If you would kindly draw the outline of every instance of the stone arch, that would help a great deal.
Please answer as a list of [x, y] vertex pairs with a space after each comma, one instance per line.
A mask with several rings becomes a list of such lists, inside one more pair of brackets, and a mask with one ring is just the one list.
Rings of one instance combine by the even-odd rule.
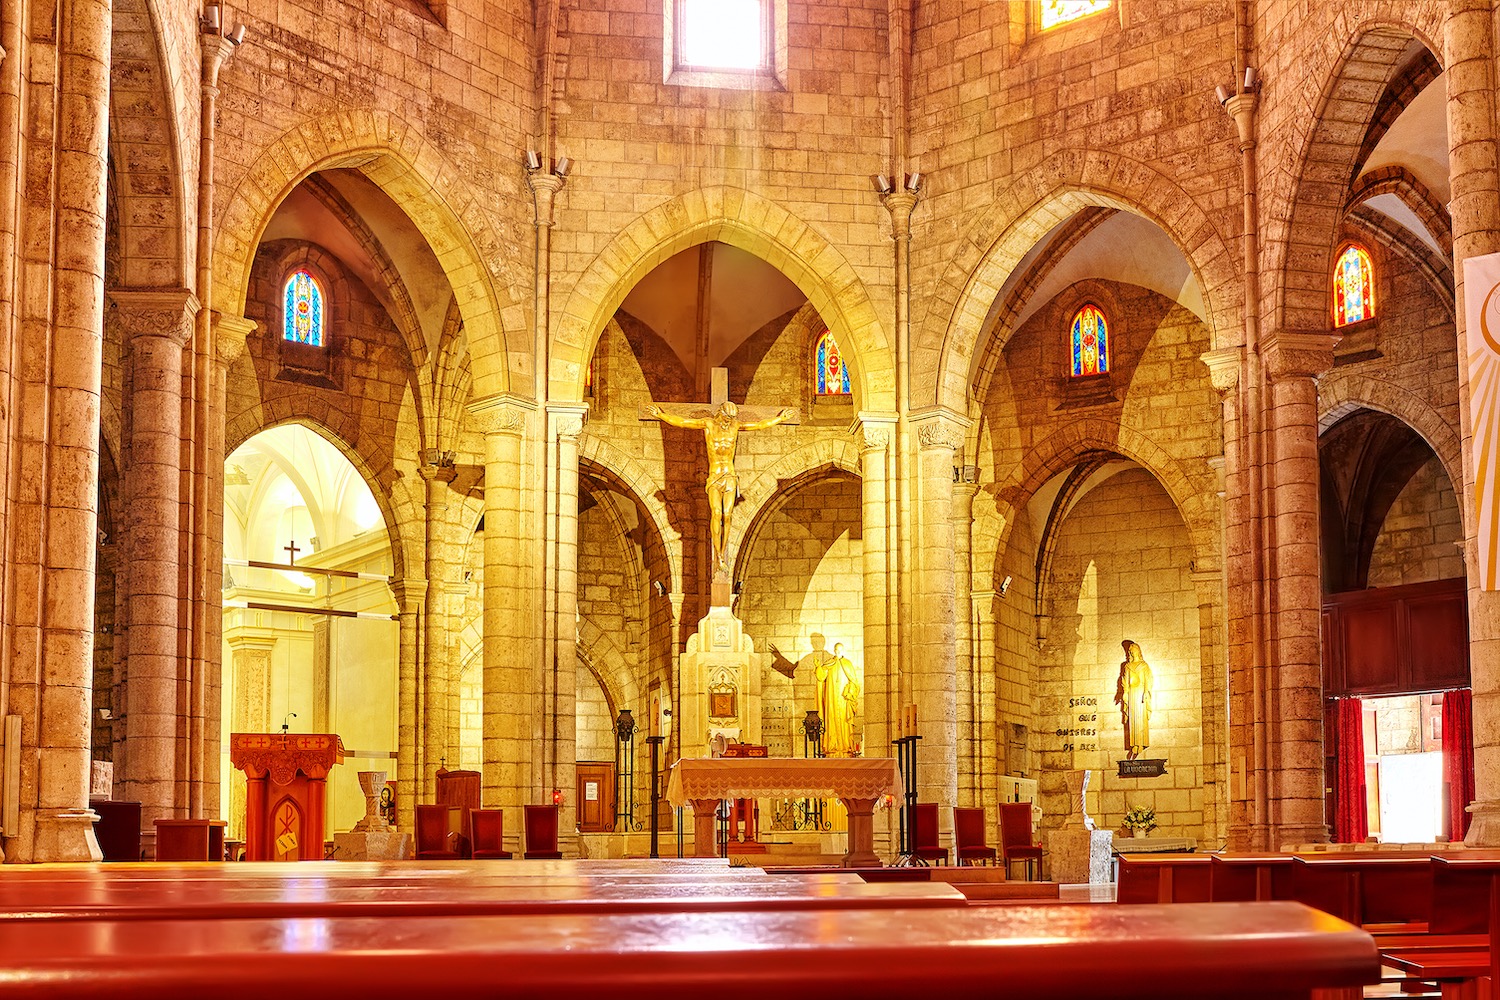
[[1463, 488], [1462, 444], [1458, 429], [1424, 398], [1395, 383], [1365, 375], [1340, 373], [1336, 370], [1319, 380], [1319, 435], [1356, 409], [1369, 409], [1392, 416], [1412, 428], [1428, 445], [1440, 460], [1450, 481], [1458, 492], [1466, 523], [1470, 518]]
[[[1138, 431], [1098, 418], [1081, 418], [1057, 429], [1028, 449], [1025, 463], [1016, 467], [1010, 476], [985, 488], [994, 498], [994, 508], [975, 506], [985, 513], [976, 519], [974, 541], [975, 565], [994, 567], [1006, 549], [1009, 533], [1019, 511], [1046, 482], [1090, 453], [1111, 452], [1142, 467], [1162, 485], [1182, 518], [1192, 542], [1195, 565], [1206, 568], [1220, 566], [1219, 525], [1220, 512], [1215, 502], [1217, 483], [1207, 468], [1196, 474]], [[980, 534], [981, 525], [992, 530], [994, 534]]]
[[738, 561], [776, 499], [799, 489], [832, 471], [844, 471], [860, 479], [857, 451], [851, 444], [844, 442], [824, 442], [806, 446], [787, 456], [756, 477], [741, 496], [746, 502], [737, 505], [734, 511], [726, 556], [726, 566], [735, 567], [731, 575], [738, 580], [740, 576]]
[[113, 191], [123, 208], [112, 215], [119, 225], [119, 271], [110, 277], [116, 287], [161, 288], [193, 287], [197, 283], [192, 273], [193, 244], [187, 205], [183, 142], [189, 118], [182, 81], [186, 75], [173, 47], [167, 44], [166, 20], [151, 0], [115, 0], [111, 28], [109, 123], [109, 156], [113, 164]]
[[613, 710], [641, 705], [641, 684], [625, 667], [624, 654], [608, 635], [585, 619], [580, 619], [577, 626], [576, 647], [578, 658], [599, 682]]
[[1210, 218], [1179, 185], [1149, 165], [1103, 150], [1068, 150], [1051, 157], [1010, 184], [972, 224], [936, 284], [925, 321], [914, 331], [912, 386], [913, 406], [941, 404], [966, 413], [976, 350], [988, 310], [1023, 257], [1051, 229], [1091, 205], [1129, 211], [1156, 224], [1179, 247], [1203, 293], [1212, 347], [1230, 346], [1239, 335], [1238, 312], [1242, 295], [1235, 256]]
[[894, 353], [862, 281], [837, 248], [811, 226], [772, 201], [743, 189], [718, 186], [690, 192], [655, 207], [626, 226], [593, 260], [579, 278], [560, 313], [552, 346], [549, 395], [555, 399], [582, 399], [585, 367], [602, 330], [632, 287], [660, 263], [686, 248], [716, 240], [746, 250], [776, 267], [803, 291], [851, 356], [856, 400], [862, 409], [894, 409]]
[[[226, 204], [216, 235], [213, 260], [215, 280], [213, 307], [224, 315], [242, 315], [248, 292], [252, 263], [262, 235], [274, 211], [298, 183], [318, 170], [344, 166], [357, 168], [396, 202], [422, 232], [452, 285], [470, 346], [476, 395], [485, 396], [508, 390], [514, 374], [517, 385], [525, 383], [524, 373], [510, 371], [510, 357], [530, 355], [522, 299], [499, 270], [502, 241], [461, 173], [418, 129], [388, 110], [349, 110], [297, 125], [268, 146], [249, 168]], [[507, 340], [507, 330], [516, 332], [513, 344]]]
[[585, 432], [579, 439], [579, 460], [596, 466], [608, 473], [624, 491], [631, 495], [648, 515], [665, 552], [671, 577], [667, 584], [668, 592], [674, 592], [683, 586], [681, 536], [671, 525], [670, 518], [661, 497], [663, 487], [652, 478], [643, 465], [604, 440]]
[[[358, 441], [357, 420], [346, 413], [331, 412], [323, 419], [293, 410], [293, 400], [270, 401], [258, 410], [248, 410], [227, 422], [224, 454], [226, 459], [255, 435], [284, 424], [301, 424], [333, 445], [351, 464], [369, 487], [384, 520], [392, 555], [393, 579], [405, 579], [408, 554], [404, 548], [398, 512], [409, 517], [414, 513], [396, 502], [395, 493], [386, 486], [394, 476], [394, 469], [375, 469], [351, 442]], [[420, 568], [422, 563], [414, 552], [412, 564]]]
[[[1305, 81], [1324, 80], [1309, 124], [1301, 134], [1277, 137], [1278, 144], [1301, 151], [1294, 161], [1292, 188], [1282, 196], [1285, 211], [1279, 211], [1268, 198], [1273, 215], [1289, 218], [1283, 240], [1266, 240], [1262, 267], [1273, 279], [1271, 329], [1321, 333], [1331, 330], [1332, 258], [1361, 152], [1364, 133], [1375, 114], [1385, 81], [1412, 40], [1422, 43], [1441, 63], [1441, 11], [1430, 21], [1404, 20], [1394, 6], [1377, 8], [1372, 13], [1353, 5], [1339, 9], [1329, 30], [1320, 34], [1302, 64], [1315, 68], [1308, 71]], [[1381, 67], [1387, 75], [1374, 87], [1371, 73]]]

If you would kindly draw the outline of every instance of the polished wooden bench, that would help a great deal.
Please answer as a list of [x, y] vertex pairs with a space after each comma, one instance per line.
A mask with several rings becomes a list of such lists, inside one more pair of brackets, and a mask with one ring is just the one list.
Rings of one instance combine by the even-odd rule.
[[219, 1000], [316, 1000], [349, 995], [539, 998], [607, 996], [614, 1000], [713, 996], [718, 1000], [817, 995], [903, 1000], [922, 995], [1004, 995], [1050, 1000], [1093, 999], [1101, 995], [1169, 1000], [1294, 1000], [1324, 988], [1352, 988], [1377, 980], [1378, 962], [1373, 940], [1361, 930], [1298, 904], [1275, 902], [1239, 906], [942, 908], [936, 909], [424, 917], [396, 921], [345, 916], [201, 921], [101, 920], [72, 922], [65, 933], [51, 920], [14, 920], [0, 932], [0, 960], [7, 997], [106, 1000], [173, 1000], [211, 996]]
[[1292, 899], [1293, 856], [1285, 853], [1246, 853], [1211, 855], [1210, 878], [1210, 899], [1215, 902], [1266, 901]]
[[1500, 983], [1500, 853], [1475, 851], [1432, 858], [1434, 888], [1432, 922], [1437, 928], [1472, 927], [1476, 909], [1486, 925], [1476, 944], [1470, 934], [1430, 934], [1424, 946], [1407, 946], [1388, 941], [1381, 947], [1382, 961], [1413, 979], [1439, 984], [1444, 1000], [1485, 1000], [1494, 996], [1495, 984]]
[[1117, 902], [1130, 904], [1151, 903], [1205, 902], [1210, 901], [1211, 855], [1191, 853], [1171, 854], [1138, 854], [1120, 853], [1118, 857]]

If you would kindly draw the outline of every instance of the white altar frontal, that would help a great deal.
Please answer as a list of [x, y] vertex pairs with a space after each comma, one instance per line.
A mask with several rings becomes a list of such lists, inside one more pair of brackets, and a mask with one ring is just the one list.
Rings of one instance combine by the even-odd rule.
[[882, 863], [874, 851], [872, 810], [881, 797], [900, 793], [898, 768], [894, 758], [721, 758], [717, 759], [680, 759], [670, 770], [666, 793], [667, 800], [678, 809], [690, 803], [694, 808], [695, 854], [701, 857], [715, 856], [716, 844], [714, 811], [721, 800], [740, 798], [839, 798], [848, 811], [848, 850], [841, 863], [846, 867], [878, 866]]

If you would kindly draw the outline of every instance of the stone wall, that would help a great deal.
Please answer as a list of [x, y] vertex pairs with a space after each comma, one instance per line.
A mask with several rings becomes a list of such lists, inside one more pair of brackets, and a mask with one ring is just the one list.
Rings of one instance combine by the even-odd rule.
[[[1039, 776], [1045, 827], [1054, 827], [1072, 811], [1063, 794], [1063, 777], [1069, 770], [1095, 770], [1091, 793], [1097, 793], [1095, 820], [1101, 828], [1118, 827], [1125, 812], [1136, 807], [1155, 808], [1161, 836], [1199, 837], [1203, 830], [1201, 694], [1197, 595], [1190, 575], [1192, 552], [1181, 517], [1160, 485], [1144, 470], [1126, 468], [1083, 494], [1062, 523], [1047, 588], [1048, 635], [1038, 657], [1035, 744], [1041, 763]], [[1150, 717], [1150, 745], [1142, 757], [1167, 759], [1164, 778], [1119, 779], [1115, 762], [1125, 758], [1121, 717], [1114, 700], [1124, 639], [1135, 639], [1154, 674], [1154, 709]]]
[[576, 672], [576, 752], [578, 761], [613, 762], [617, 753], [613, 724], [614, 719], [598, 679], [587, 668], [580, 665]]
[[1463, 576], [1461, 515], [1453, 488], [1438, 459], [1433, 458], [1416, 473], [1401, 492], [1387, 514], [1372, 552], [1369, 581], [1371, 587], [1402, 585]]

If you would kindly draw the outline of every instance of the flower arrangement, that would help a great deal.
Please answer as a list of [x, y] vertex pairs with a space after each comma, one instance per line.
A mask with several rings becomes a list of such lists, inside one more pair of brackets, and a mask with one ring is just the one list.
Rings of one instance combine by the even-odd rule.
[[1135, 807], [1126, 813], [1123, 822], [1123, 826], [1133, 831], [1149, 832], [1157, 827], [1154, 810], [1147, 807]]

